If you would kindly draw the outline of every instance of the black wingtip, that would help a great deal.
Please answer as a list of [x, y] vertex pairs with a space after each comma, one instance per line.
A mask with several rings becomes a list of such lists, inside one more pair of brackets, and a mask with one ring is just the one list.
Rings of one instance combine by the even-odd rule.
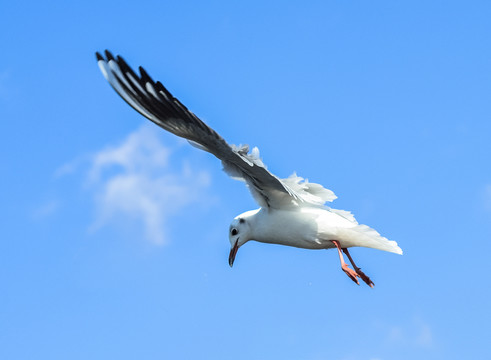
[[123, 57], [119, 55], [118, 54], [116, 58], [119, 65], [123, 64], [125, 66], [129, 67]]
[[139, 67], [139, 73], [140, 71], [141, 78], [144, 82], [148, 82], [153, 83], [152, 79], [150, 77], [147, 72], [146, 72], [142, 66]]
[[97, 61], [102, 61], [100, 60], [104, 61], [104, 59], [100, 53], [98, 52], [95, 53]]
[[109, 50], [106, 49], [105, 52], [105, 56], [106, 54], [107, 61], [114, 60], [114, 58], [112, 54]]

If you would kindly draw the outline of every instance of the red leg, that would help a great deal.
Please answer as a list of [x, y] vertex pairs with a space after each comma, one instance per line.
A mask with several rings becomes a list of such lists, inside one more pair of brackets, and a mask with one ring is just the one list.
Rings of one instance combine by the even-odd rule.
[[347, 274], [349, 278], [359, 285], [359, 283], [357, 279], [357, 275], [359, 278], [359, 275], [354, 270], [350, 269], [348, 264], [346, 264], [342, 255], [340, 243], [336, 240], [331, 240], [331, 241], [336, 247], [338, 251], [339, 256], [342, 270]]
[[369, 277], [362, 272], [360, 268], [357, 267], [350, 255], [347, 248], [342, 248], [343, 252], [346, 254], [354, 269], [361, 279], [368, 285], [372, 288], [374, 287], [374, 284]]

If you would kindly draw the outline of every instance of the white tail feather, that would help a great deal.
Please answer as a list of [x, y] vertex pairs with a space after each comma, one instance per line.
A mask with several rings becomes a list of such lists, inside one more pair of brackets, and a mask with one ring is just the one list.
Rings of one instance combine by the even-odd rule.
[[398, 245], [396, 241], [392, 241], [382, 236], [375, 230], [366, 225], [358, 225], [350, 229], [357, 231], [357, 232], [364, 235], [363, 245], [355, 245], [358, 246], [362, 246], [381, 250], [398, 254], [402, 255], [403, 253], [402, 249]]

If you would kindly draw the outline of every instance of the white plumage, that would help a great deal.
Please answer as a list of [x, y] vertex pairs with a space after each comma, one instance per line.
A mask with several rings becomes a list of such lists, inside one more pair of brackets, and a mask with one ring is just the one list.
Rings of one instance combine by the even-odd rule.
[[[193, 146], [211, 153], [221, 160], [225, 172], [231, 177], [245, 182], [256, 200], [261, 207], [256, 210], [248, 211], [236, 217], [231, 224], [229, 234], [231, 247], [229, 262], [232, 267], [238, 249], [249, 240], [310, 249], [320, 249], [337, 248], [343, 271], [358, 284], [357, 276], [361, 278], [372, 287], [374, 283], [355, 265], [347, 249], [351, 247], [366, 247], [401, 254], [402, 250], [395, 241], [390, 241], [368, 226], [359, 224], [350, 212], [330, 208], [324, 204], [337, 198], [333, 192], [319, 184], [312, 183], [294, 174], [285, 179], [280, 179], [268, 171], [261, 158], [257, 146], [250, 151], [248, 145], [229, 145], [224, 139], [192, 113], [159, 82], [154, 82], [140, 66], [140, 76], [131, 69], [121, 57], [114, 58], [111, 53], [105, 51], [106, 58], [97, 53], [98, 64], [104, 76], [120, 96], [131, 106], [141, 114], [164, 129], [188, 140]], [[345, 253], [354, 267], [354, 271], [345, 263], [341, 252]]]

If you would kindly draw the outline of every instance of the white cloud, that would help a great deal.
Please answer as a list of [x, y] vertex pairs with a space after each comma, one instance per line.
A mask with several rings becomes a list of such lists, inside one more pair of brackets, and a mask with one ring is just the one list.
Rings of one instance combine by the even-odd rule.
[[[80, 157], [76, 159], [64, 164], [55, 170], [53, 176], [55, 179], [68, 175], [75, 173], [82, 163], [84, 159], [84, 158]], [[87, 159], [84, 160], [87, 161]]]
[[404, 345], [420, 347], [431, 347], [433, 344], [433, 336], [431, 328], [428, 323], [418, 316], [414, 316], [411, 322], [403, 325], [393, 326], [389, 327], [387, 335], [387, 340], [391, 343], [400, 345]]
[[404, 339], [403, 330], [401, 327], [397, 326], [394, 326], [389, 329], [388, 337], [390, 341], [395, 342], [401, 341]]
[[57, 200], [52, 199], [48, 201], [34, 209], [32, 213], [33, 218], [37, 220], [40, 220], [48, 217], [53, 214], [58, 210], [60, 206], [60, 202]]
[[146, 125], [131, 134], [119, 145], [101, 150], [93, 156], [88, 175], [88, 181], [89, 189], [95, 190], [96, 212], [96, 219], [90, 230], [95, 230], [111, 222], [126, 221], [130, 219], [134, 219], [143, 225], [146, 238], [156, 244], [164, 244], [167, 239], [165, 228], [166, 222], [170, 215], [174, 214], [186, 206], [196, 202], [203, 198], [203, 189], [209, 185], [210, 177], [208, 173], [196, 171], [183, 164], [179, 170], [170, 167], [169, 163], [171, 150], [163, 145], [157, 136], [158, 128]]
[[432, 345], [433, 343], [433, 337], [431, 329], [429, 325], [421, 319], [417, 318], [415, 321], [418, 331], [415, 341], [417, 345], [424, 347], [428, 347]]

